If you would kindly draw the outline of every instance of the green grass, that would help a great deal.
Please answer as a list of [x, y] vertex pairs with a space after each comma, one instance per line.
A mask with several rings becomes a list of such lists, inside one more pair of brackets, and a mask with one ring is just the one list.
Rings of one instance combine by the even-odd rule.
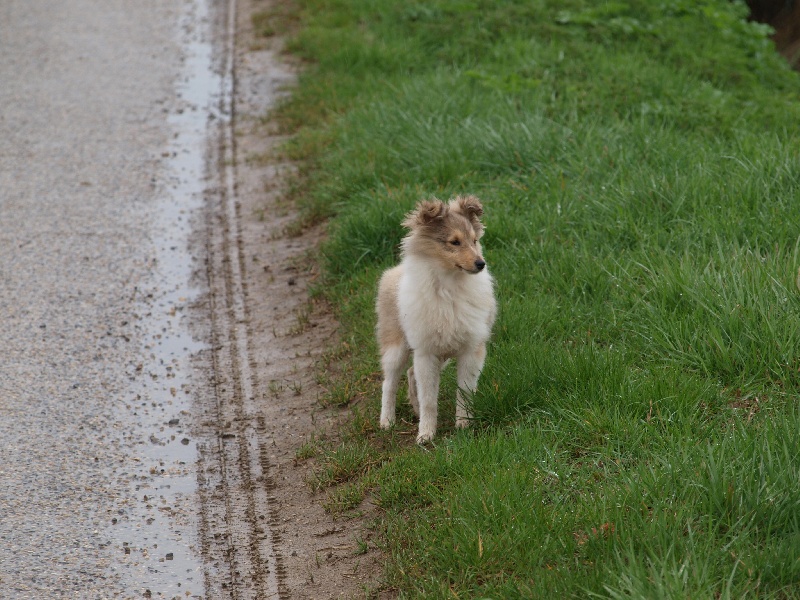
[[[549, 0], [468, 1], [298, 0], [293, 12], [263, 21], [293, 24], [289, 50], [306, 61], [298, 88], [275, 116], [293, 136], [285, 152], [301, 166], [292, 188], [306, 223], [330, 218], [329, 235], [319, 254], [325, 281], [318, 289], [337, 310], [343, 342], [335, 354], [341, 367], [326, 383], [332, 404], [357, 406], [339, 445], [320, 453], [313, 486], [327, 491], [326, 506], [334, 515], [352, 514], [366, 493], [382, 510], [379, 527], [389, 562], [382, 585], [410, 598], [800, 598], [800, 135], [800, 79], [773, 50], [763, 26], [747, 22], [744, 4], [722, 0], [684, 2]], [[485, 255], [497, 283], [500, 312], [479, 390], [472, 399], [476, 422], [468, 432], [453, 430], [455, 383], [451, 369], [442, 382], [440, 437], [429, 451], [414, 447], [412, 417], [401, 390], [399, 424], [390, 433], [376, 430], [380, 377], [373, 330], [375, 286], [381, 271], [397, 261], [401, 217], [421, 198], [474, 192], [485, 201]]]
[[[598, 414], [576, 414], [564, 405], [513, 427], [476, 436], [460, 435], [447, 440], [432, 454], [408, 453], [384, 468], [380, 500], [388, 510], [387, 537], [396, 562], [390, 572], [390, 582], [424, 597], [448, 597], [451, 588], [468, 597], [525, 598], [587, 597], [680, 598], [745, 597], [749, 594], [792, 598], [800, 569], [797, 559], [800, 549], [797, 477], [797, 412], [791, 413], [786, 421], [765, 421], [752, 430], [733, 424], [715, 444], [710, 428], [699, 439], [681, 431], [682, 427], [645, 422], [634, 413], [608, 416], [608, 432], [598, 436]], [[657, 437], [657, 447], [643, 453], [644, 446]], [[572, 437], [576, 431], [584, 438], [580, 443]]]

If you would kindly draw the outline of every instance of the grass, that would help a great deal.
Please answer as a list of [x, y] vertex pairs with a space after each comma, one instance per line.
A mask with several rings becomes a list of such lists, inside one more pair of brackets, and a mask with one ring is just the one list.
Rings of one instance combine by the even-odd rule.
[[[304, 213], [297, 227], [328, 218], [328, 237], [320, 254], [324, 282], [317, 290], [335, 307], [342, 326], [342, 346], [334, 353], [343, 367], [325, 380], [330, 404], [355, 406], [352, 422], [338, 445], [319, 452], [313, 487], [326, 491], [326, 507], [336, 515], [352, 514], [366, 494], [382, 509], [379, 526], [388, 563], [383, 586], [406, 598], [800, 598], [800, 411], [800, 80], [773, 50], [764, 26], [747, 21], [743, 3], [718, 0], [687, 2], [548, 0], [411, 0], [298, 0], [291, 10], [260, 17], [272, 28], [291, 23], [290, 51], [306, 62], [297, 90], [274, 116], [293, 137], [285, 151], [300, 167], [290, 190]], [[376, 430], [380, 377], [373, 331], [375, 285], [382, 270], [397, 261], [402, 217], [420, 197], [479, 194], [486, 207], [485, 255], [497, 283], [500, 312], [479, 390], [472, 399], [475, 421], [468, 432], [452, 429], [456, 378], [447, 371], [441, 391], [441, 432], [434, 447], [424, 451], [413, 444], [413, 420], [401, 390], [399, 424], [390, 432]]]

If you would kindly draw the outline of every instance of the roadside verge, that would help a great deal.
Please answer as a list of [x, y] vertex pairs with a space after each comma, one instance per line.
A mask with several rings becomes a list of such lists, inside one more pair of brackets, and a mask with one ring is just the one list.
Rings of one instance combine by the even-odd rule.
[[217, 14], [217, 29], [227, 37], [218, 64], [224, 78], [215, 142], [209, 150], [205, 227], [206, 274], [209, 293], [203, 308], [211, 315], [210, 348], [203, 360], [210, 366], [210, 394], [201, 419], [200, 445], [201, 545], [206, 561], [205, 585], [207, 597], [260, 598], [352, 598], [376, 572], [375, 549], [364, 554], [353, 539], [361, 531], [350, 522], [334, 522], [307, 485], [308, 467], [295, 460], [298, 448], [318, 432], [332, 431], [348, 413], [320, 409], [319, 361], [335, 339], [336, 326], [329, 312], [309, 299], [308, 286], [317, 272], [308, 257], [323, 233], [319, 227], [289, 238], [284, 231], [296, 218], [292, 207], [282, 201], [281, 187], [292, 166], [275, 161], [280, 140], [263, 116], [293, 81], [292, 69], [280, 60], [278, 48], [253, 38], [250, 15], [263, 2], [230, 0], [224, 13]]

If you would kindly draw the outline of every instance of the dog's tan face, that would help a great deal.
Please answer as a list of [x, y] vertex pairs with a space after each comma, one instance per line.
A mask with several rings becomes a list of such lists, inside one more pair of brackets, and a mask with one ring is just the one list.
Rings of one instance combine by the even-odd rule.
[[479, 218], [483, 213], [482, 205], [475, 196], [457, 197], [446, 204], [438, 200], [422, 201], [406, 218], [403, 224], [410, 229], [410, 233], [404, 241], [404, 247], [407, 252], [434, 259], [444, 267], [474, 274], [483, 270], [486, 264], [483, 258], [479, 241], [483, 234], [483, 226]]

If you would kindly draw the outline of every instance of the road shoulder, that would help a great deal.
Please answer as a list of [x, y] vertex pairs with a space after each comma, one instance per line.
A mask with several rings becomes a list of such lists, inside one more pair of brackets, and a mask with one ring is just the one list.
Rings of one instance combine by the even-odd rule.
[[231, 572], [207, 575], [207, 594], [227, 592], [238, 598], [260, 597], [277, 585], [280, 599], [364, 598], [382, 571], [378, 549], [363, 544], [367, 520], [375, 516], [372, 508], [357, 518], [335, 520], [323, 509], [325, 494], [314, 494], [308, 483], [314, 461], [297, 460], [297, 450], [311, 439], [336, 440], [338, 426], [349, 417], [349, 409], [324, 408], [319, 401], [326, 391], [318, 384], [326, 353], [337, 343], [337, 326], [328, 308], [309, 297], [309, 287], [318, 275], [313, 254], [324, 234], [324, 225], [309, 229], [298, 235], [286, 235], [287, 227], [297, 219], [296, 209], [285, 199], [284, 187], [294, 167], [280, 159], [277, 149], [284, 140], [264, 118], [272, 104], [293, 84], [294, 72], [280, 53], [279, 39], [256, 39], [252, 29], [251, 13], [269, 6], [262, 0], [239, 0], [236, 11], [234, 129], [228, 154], [221, 150], [217, 163], [235, 181], [216, 185], [218, 199], [210, 196], [207, 218], [210, 296], [207, 308], [212, 312], [211, 357], [216, 372], [214, 396], [204, 418], [205, 440], [220, 440], [206, 445], [201, 471], [205, 489], [203, 530], [204, 552], [210, 562], [230, 563]]

